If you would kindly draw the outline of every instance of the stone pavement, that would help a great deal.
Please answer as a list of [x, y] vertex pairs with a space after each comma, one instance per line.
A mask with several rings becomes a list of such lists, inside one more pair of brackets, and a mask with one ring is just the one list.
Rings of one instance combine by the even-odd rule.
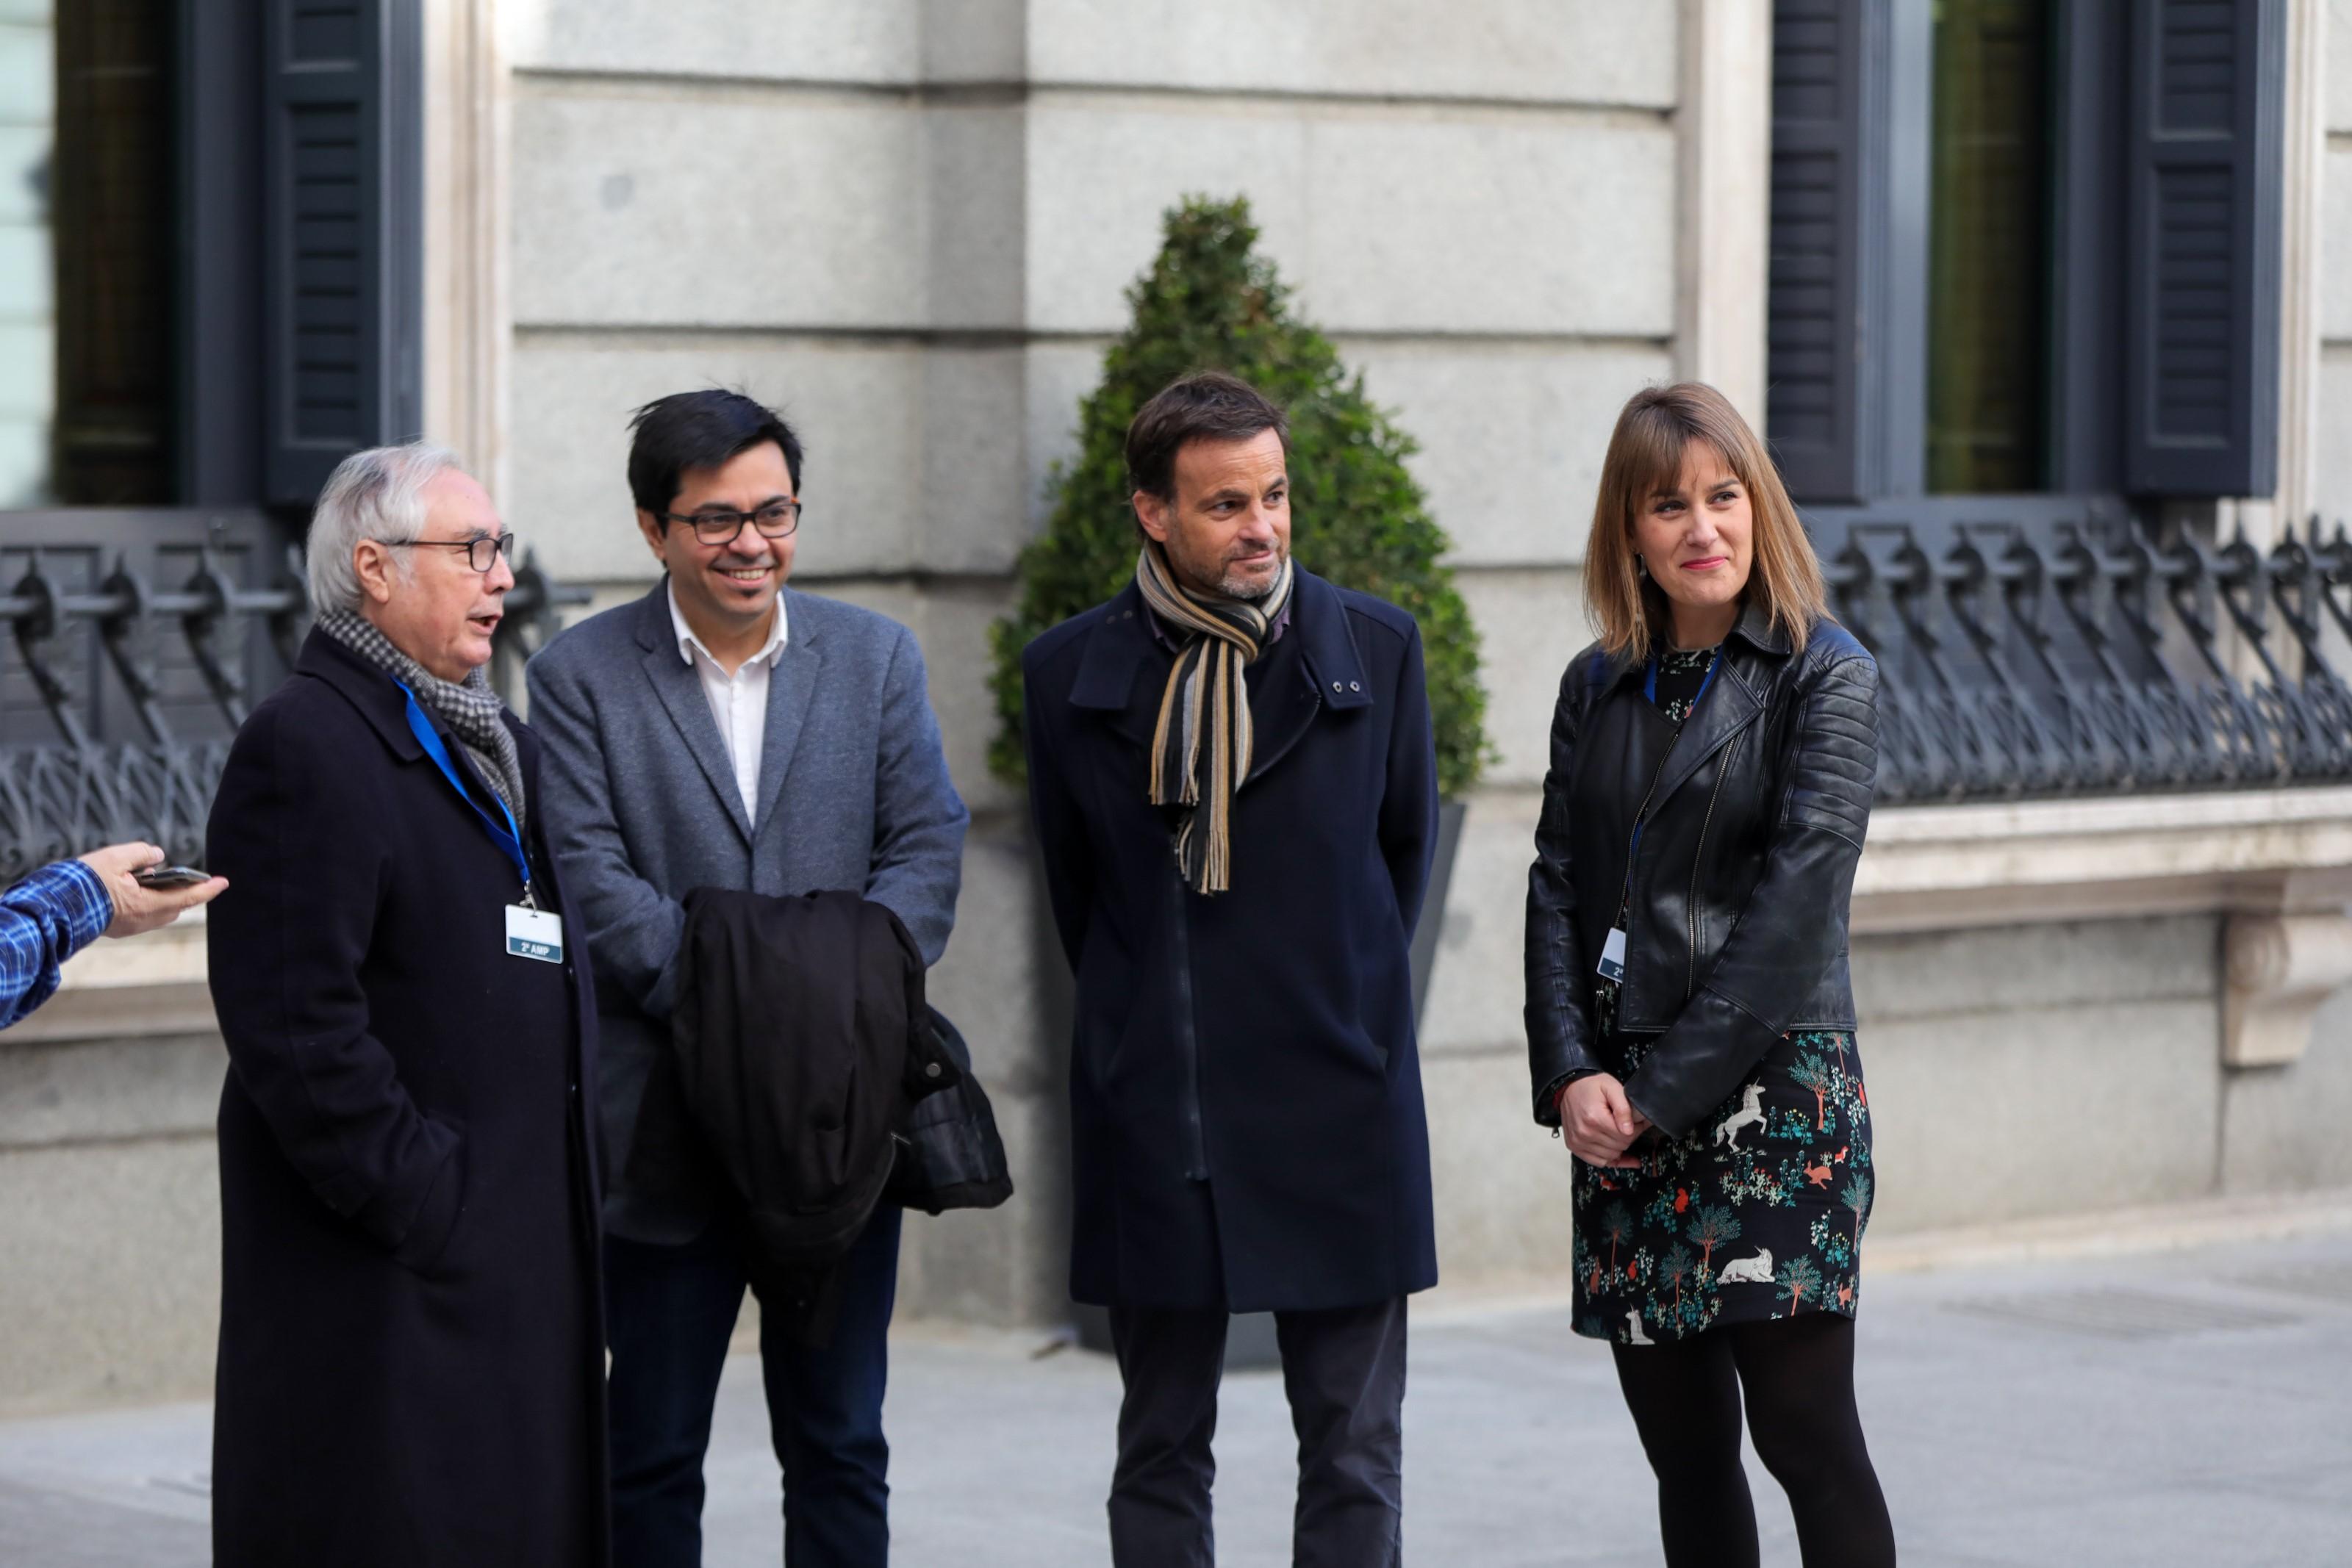
[[[1991, 1263], [1870, 1276], [1862, 1322], [1865, 1419], [1909, 1568], [2001, 1564], [2139, 1568], [2340, 1564], [2352, 1552], [2352, 1228], [2294, 1237], [2075, 1260]], [[1445, 1306], [1416, 1316], [1407, 1408], [1408, 1560], [1454, 1568], [1551, 1563], [1627, 1565], [1657, 1562], [1646, 1474], [1615, 1393], [1606, 1350], [1572, 1338], [1558, 1305]], [[1118, 1386], [1108, 1359], [1026, 1339], [918, 1329], [899, 1336], [890, 1398], [898, 1562], [965, 1568], [1074, 1568], [1107, 1560], [1101, 1502]], [[203, 1564], [207, 1407], [180, 1406], [0, 1423], [0, 1563], [14, 1568]], [[1276, 1374], [1229, 1375], [1218, 1443], [1221, 1563], [1234, 1568], [1286, 1563], [1290, 1445]], [[729, 1366], [711, 1462], [706, 1562], [718, 1565], [775, 1563], [780, 1533], [755, 1364], [739, 1356]], [[1776, 1488], [1755, 1473], [1768, 1563], [1795, 1564], [1793, 1539]]]

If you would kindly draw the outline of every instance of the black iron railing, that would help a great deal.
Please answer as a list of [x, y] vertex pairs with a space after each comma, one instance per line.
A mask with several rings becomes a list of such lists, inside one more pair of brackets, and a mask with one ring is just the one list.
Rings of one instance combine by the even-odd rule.
[[1814, 524], [1838, 617], [1878, 656], [1882, 675], [1879, 801], [1889, 804], [2134, 791], [2269, 787], [2352, 779], [2352, 541], [2340, 523], [2330, 535], [2316, 519], [2264, 551], [2243, 539], [2211, 546], [2189, 528], [2160, 528], [2125, 514], [2085, 508], [2074, 517], [1989, 523], [1861, 518]]
[[[118, 554], [106, 576], [94, 582], [86, 559], [76, 573], [53, 570], [46, 550], [6, 551], [28, 562], [0, 595], [0, 685], [27, 682], [52, 730], [45, 737], [26, 738], [20, 712], [11, 745], [0, 746], [0, 883], [49, 860], [130, 838], [159, 842], [175, 861], [199, 862], [206, 814], [233, 735], [254, 704], [290, 667], [310, 621], [299, 552], [289, 548], [269, 571], [197, 544], [188, 576], [163, 586]], [[522, 661], [557, 629], [560, 607], [587, 602], [587, 591], [554, 583], [528, 555], [519, 566], [497, 638], [492, 676], [511, 701], [519, 695]], [[85, 654], [93, 634], [101, 656], [94, 664]], [[133, 722], [123, 724], [114, 705], [126, 705]]]

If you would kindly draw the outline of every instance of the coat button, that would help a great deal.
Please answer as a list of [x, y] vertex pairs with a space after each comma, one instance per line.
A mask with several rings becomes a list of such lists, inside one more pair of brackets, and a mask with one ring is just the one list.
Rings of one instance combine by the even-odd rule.
[[1341, 683], [1335, 681], [1331, 684], [1331, 688], [1335, 693], [1339, 692], [1342, 689]]
[[1355, 682], [1349, 682], [1349, 691], [1360, 693], [1361, 689], [1360, 684]]
[[936, 1062], [926, 1063], [925, 1071], [927, 1077], [937, 1078], [940, 1073], [940, 1065]]

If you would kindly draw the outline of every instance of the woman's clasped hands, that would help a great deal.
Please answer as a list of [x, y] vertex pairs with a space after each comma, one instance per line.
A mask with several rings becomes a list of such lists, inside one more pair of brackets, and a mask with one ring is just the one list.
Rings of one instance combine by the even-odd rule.
[[1559, 1106], [1563, 1139], [1571, 1154], [1589, 1164], [1606, 1168], [1635, 1168], [1641, 1162], [1629, 1153], [1633, 1144], [1650, 1129], [1652, 1123], [1631, 1105], [1620, 1080], [1605, 1072], [1594, 1072], [1570, 1082], [1560, 1092]]

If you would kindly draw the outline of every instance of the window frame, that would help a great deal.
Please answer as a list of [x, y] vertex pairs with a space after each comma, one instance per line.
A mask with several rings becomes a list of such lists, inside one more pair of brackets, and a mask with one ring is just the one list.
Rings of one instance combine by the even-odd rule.
[[[1803, 514], [1822, 525], [1966, 511], [1980, 521], [2047, 522], [2053, 497], [2153, 514], [2167, 501], [2269, 494], [2276, 467], [2281, 113], [2284, 51], [2284, 0], [2246, 0], [2231, 13], [2241, 100], [2221, 159], [2236, 158], [2252, 221], [2231, 256], [2234, 286], [2231, 378], [2235, 433], [2227, 451], [2181, 452], [2164, 439], [2144, 384], [2160, 350], [2145, 342], [2156, 305], [2153, 255], [2160, 216], [2149, 193], [2150, 169], [2182, 143], [2163, 123], [2157, 89], [2166, 31], [2179, 21], [2161, 0], [2070, 0], [2059, 8], [2053, 66], [2056, 152], [2053, 172], [2044, 487], [2023, 495], [1929, 496], [1926, 487], [1929, 183], [1932, 147], [1933, 24], [1930, 7], [1891, 0], [1776, 0], [1776, 21], [1836, 17], [1848, 111], [1851, 182], [1839, 218], [1842, 339], [1832, 347], [1850, 359], [1849, 451], [1807, 449], [1783, 466]], [[1783, 127], [1776, 104], [1775, 148]]]
[[[300, 597], [296, 553], [320, 480], [346, 450], [420, 434], [423, 337], [423, 0], [351, 0], [342, 7], [273, 0], [252, 5], [176, 0], [172, 7], [174, 192], [172, 387], [173, 501], [139, 507], [39, 506], [0, 509], [0, 596], [65, 599], [28, 622], [66, 695], [63, 719], [47, 717], [22, 649], [0, 665], [0, 753], [71, 749], [74, 728], [110, 757], [122, 747], [172, 756], [220, 744], [233, 728], [235, 702], [186, 695], [187, 647], [200, 635], [222, 655], [249, 701], [282, 679], [291, 644], [262, 614], [230, 604], [219, 618], [150, 606], [147, 597], [211, 591]], [[350, 444], [305, 451], [296, 486], [272, 454], [285, 445], [291, 344], [278, 325], [292, 275], [283, 168], [269, 158], [270, 116], [289, 101], [272, 79], [333, 74], [336, 64], [377, 117], [364, 169], [373, 291], [362, 370], [381, 393]], [[165, 677], [169, 737], [150, 734], [129, 683], [101, 644], [121, 636], [142, 672]], [[347, 23], [352, 56], [342, 63], [295, 58], [287, 40], [323, 13]], [[137, 585], [131, 613], [100, 612], [83, 603], [117, 574]]]

